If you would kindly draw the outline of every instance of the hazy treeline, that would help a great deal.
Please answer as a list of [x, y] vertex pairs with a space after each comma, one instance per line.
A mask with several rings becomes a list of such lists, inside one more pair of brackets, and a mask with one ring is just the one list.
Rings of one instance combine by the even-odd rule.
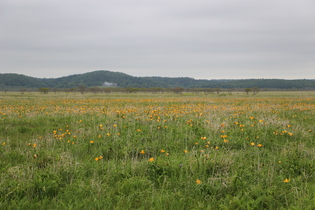
[[[10, 90], [9, 92], [13, 91], [14, 92], [19, 92], [22, 94], [27, 93], [38, 92], [44, 94], [49, 94], [47, 93], [56, 94], [60, 93], [75, 94], [99, 94], [122, 93], [162, 93], [160, 94], [166, 93], [170, 93], [181, 94], [185, 93], [204, 94], [231, 94], [234, 92], [243, 92], [247, 94], [252, 94], [254, 95], [261, 91], [261, 89], [257, 87], [242, 89], [231, 89], [209, 88], [184, 88], [180, 87], [170, 88], [158, 88], [160, 87], [152, 88], [138, 88], [128, 87], [124, 88], [116, 87], [91, 87], [79, 86], [81, 87], [63, 89], [55, 88], [49, 88], [43, 87], [36, 89], [30, 89]], [[4, 92], [6, 93], [9, 91], [5, 90]]]
[[100, 86], [105, 82], [116, 83], [121, 88], [177, 88], [177, 87], [193, 89], [213, 89], [217, 88], [224, 89], [242, 89], [256, 87], [263, 89], [286, 89], [315, 90], [315, 80], [294, 80], [272, 79], [254, 79], [232, 80], [197, 80], [192, 78], [182, 77], [178, 78], [156, 77], [135, 77], [123, 73], [106, 71], [95, 71], [89, 73], [74, 75], [58, 78], [42, 79], [16, 74], [0, 74], [0, 90], [6, 90], [32, 88], [68, 89], [80, 87], [86, 87], [90, 88]]

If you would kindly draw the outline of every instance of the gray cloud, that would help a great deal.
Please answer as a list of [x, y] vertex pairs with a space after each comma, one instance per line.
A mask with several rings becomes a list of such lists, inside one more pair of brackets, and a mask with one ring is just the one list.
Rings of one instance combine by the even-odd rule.
[[56, 77], [102, 69], [124, 72], [128, 74], [139, 76], [185, 76], [208, 79], [215, 78], [315, 78], [313, 71], [315, 63], [314, 59], [315, 51], [315, 2], [311, 0], [292, 1], [294, 0], [262, 1], [238, 0], [192, 1], [184, 0], [154, 1], [148, 0], [122, 1], [84, 1], [80, 0], [76, 1], [5, 0], [0, 3], [0, 65], [1, 73], [12, 72], [41, 77]]

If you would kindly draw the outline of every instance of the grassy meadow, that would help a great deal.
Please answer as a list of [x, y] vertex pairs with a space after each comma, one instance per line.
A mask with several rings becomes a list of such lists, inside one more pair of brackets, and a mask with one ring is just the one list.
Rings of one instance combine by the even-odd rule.
[[0, 209], [181, 209], [314, 209], [315, 203], [315, 92], [261, 92], [256, 95], [241, 93], [200, 95], [189, 93], [180, 94], [118, 93], [103, 94], [55, 93], [44, 94], [34, 93], [4, 93], [0, 94]]

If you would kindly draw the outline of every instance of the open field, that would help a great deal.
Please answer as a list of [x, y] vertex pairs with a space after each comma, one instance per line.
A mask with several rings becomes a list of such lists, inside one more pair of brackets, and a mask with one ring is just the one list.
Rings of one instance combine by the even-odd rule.
[[261, 92], [256, 95], [242, 93], [198, 95], [190, 93], [178, 94], [129, 94], [115, 93], [107, 94], [51, 93], [47, 94], [29, 93], [0, 93], [0, 209], [312, 209], [315, 205], [315, 181], [314, 177], [315, 159], [315, 92]]

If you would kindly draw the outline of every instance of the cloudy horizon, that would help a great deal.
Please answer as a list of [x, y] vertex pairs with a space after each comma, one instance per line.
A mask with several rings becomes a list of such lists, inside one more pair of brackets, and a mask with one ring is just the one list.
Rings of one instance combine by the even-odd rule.
[[90, 72], [97, 70], [106, 70], [125, 73], [134, 76], [189, 77], [197, 79], [249, 79], [253, 78], [278, 79], [314, 79], [315, 53], [315, 1], [307, 0], [296, 1], [290, 0], [266, 1], [234, 0], [217, 0], [211, 1], [199, 0], [193, 1], [163, 0], [157, 1], [145, 0], [126, 1], [97, 0], [87, 1], [80, 0], [52, 1], [28, 0], [5, 0], [0, 2], [0, 73], [16, 73], [39, 78], [54, 78]]

